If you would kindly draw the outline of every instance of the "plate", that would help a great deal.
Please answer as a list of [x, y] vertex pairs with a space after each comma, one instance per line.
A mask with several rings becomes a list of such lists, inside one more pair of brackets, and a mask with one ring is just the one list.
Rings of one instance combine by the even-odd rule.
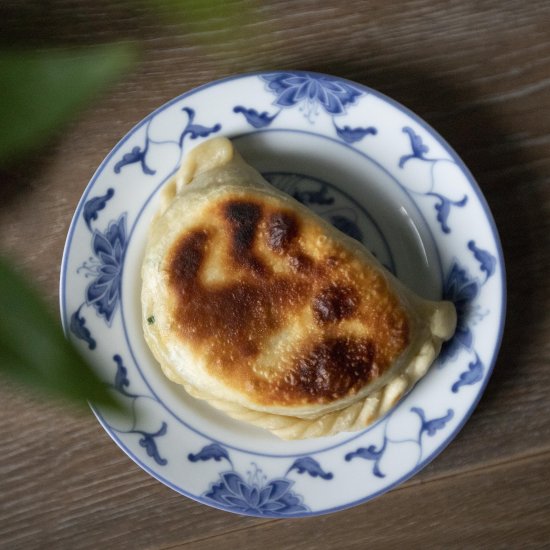
[[[121, 417], [95, 407], [94, 412], [109, 435], [144, 470], [173, 489], [204, 504], [241, 514], [265, 517], [296, 517], [327, 513], [357, 505], [391, 489], [419, 471], [451, 441], [472, 412], [490, 376], [501, 339], [505, 305], [504, 264], [497, 231], [485, 200], [469, 171], [448, 144], [421, 119], [397, 103], [370, 88], [332, 76], [306, 72], [266, 72], [232, 77], [197, 88], [164, 105], [133, 128], [113, 149], [96, 172], [80, 200], [69, 231], [63, 258], [60, 294], [62, 319], [67, 336], [80, 348], [115, 394], [128, 403], [132, 414]], [[386, 416], [364, 431], [305, 441], [283, 441], [261, 429], [247, 426], [192, 398], [164, 377], [144, 342], [140, 324], [140, 267], [149, 224], [157, 207], [160, 190], [177, 169], [183, 156], [204, 139], [220, 135], [230, 137], [246, 160], [261, 171], [267, 179], [319, 213], [343, 231], [362, 242], [403, 281], [425, 298], [453, 300], [458, 312], [457, 333], [424, 379]]]

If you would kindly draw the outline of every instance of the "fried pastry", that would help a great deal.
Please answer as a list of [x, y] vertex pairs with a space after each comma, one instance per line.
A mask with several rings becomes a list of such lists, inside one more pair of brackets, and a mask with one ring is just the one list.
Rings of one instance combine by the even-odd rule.
[[283, 439], [313, 438], [362, 429], [388, 411], [429, 369], [444, 342], [453, 335], [457, 321], [452, 303], [423, 300], [404, 286], [358, 242], [340, 232], [297, 201], [270, 185], [257, 171], [244, 162], [227, 138], [212, 138], [190, 152], [176, 175], [164, 190], [161, 207], [152, 224], [142, 269], [142, 312], [145, 339], [167, 378], [183, 386], [191, 396], [204, 400], [234, 418], [265, 428]]

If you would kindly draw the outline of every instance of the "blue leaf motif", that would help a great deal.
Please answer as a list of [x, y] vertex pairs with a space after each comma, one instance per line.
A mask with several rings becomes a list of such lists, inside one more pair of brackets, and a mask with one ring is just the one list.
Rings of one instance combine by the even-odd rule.
[[419, 440], [424, 432], [429, 436], [434, 436], [438, 430], [443, 429], [450, 420], [454, 417], [454, 413], [452, 409], [448, 409], [446, 415], [442, 417], [429, 420], [426, 419], [423, 409], [416, 407], [412, 407], [411, 411], [416, 413], [420, 417], [421, 421], [421, 426], [419, 434]]
[[329, 190], [326, 184], [321, 184], [317, 190], [301, 190], [297, 189], [293, 192], [292, 196], [301, 203], [306, 205], [310, 204], [323, 205], [330, 205], [334, 203], [334, 197], [328, 196]]
[[117, 363], [117, 371], [115, 377], [115, 381], [114, 385], [117, 390], [121, 392], [125, 392], [124, 388], [129, 386], [130, 382], [127, 376], [127, 371], [126, 367], [124, 367], [122, 359], [120, 355], [116, 354], [113, 356], [113, 360]]
[[162, 467], [169, 462], [159, 454], [156, 438], [164, 436], [167, 432], [168, 427], [166, 422], [162, 422], [160, 429], [153, 433], [142, 430], [136, 428], [137, 419], [135, 406], [137, 401], [141, 398], [147, 398], [152, 399], [158, 402], [158, 400], [148, 395], [136, 394], [129, 393], [126, 388], [130, 386], [130, 381], [128, 377], [128, 369], [124, 366], [122, 357], [118, 354], [114, 354], [113, 359], [117, 366], [113, 384], [110, 386], [121, 394], [132, 399], [131, 413], [132, 417], [132, 427], [127, 430], [118, 428], [114, 426], [110, 426], [111, 429], [119, 433], [141, 435], [138, 441], [140, 446], [144, 448], [148, 456], [152, 457], [155, 462]]
[[471, 318], [473, 307], [472, 303], [479, 293], [479, 285], [477, 281], [469, 276], [467, 272], [463, 269], [455, 262], [452, 267], [444, 283], [443, 294], [444, 299], [452, 302], [455, 306], [457, 317], [457, 326], [453, 338], [444, 344], [440, 356], [440, 361], [443, 362], [448, 358], [454, 357], [462, 347], [469, 349], [471, 348], [473, 339], [469, 324]]
[[135, 398], [139, 397], [139, 396], [129, 393], [125, 388], [129, 387], [130, 382], [127, 375], [128, 373], [127, 368], [124, 366], [123, 361], [121, 356], [117, 354], [113, 355], [113, 359], [117, 365], [117, 368], [115, 376], [114, 387], [119, 393], [128, 397]]
[[479, 262], [481, 271], [486, 273], [486, 280], [494, 274], [496, 267], [497, 260], [494, 256], [487, 251], [477, 247], [474, 240], [470, 240], [468, 243], [468, 248], [473, 252], [475, 259]]
[[468, 370], [460, 374], [459, 380], [452, 385], [451, 389], [453, 393], [457, 393], [462, 386], [468, 385], [472, 385], [482, 380], [483, 376], [484, 366], [476, 353], [475, 361], [470, 362], [468, 366]]
[[144, 447], [148, 455], [154, 459], [156, 463], [163, 466], [167, 464], [167, 460], [161, 457], [158, 450], [155, 438], [165, 435], [167, 431], [167, 423], [163, 422], [160, 429], [155, 433], [150, 433], [138, 430], [133, 430], [129, 433], [134, 433], [141, 434], [142, 436], [139, 441], [140, 446]]
[[288, 470], [286, 475], [295, 469], [300, 474], [307, 472], [310, 476], [315, 477], [320, 476], [322, 479], [329, 480], [333, 478], [333, 474], [330, 472], [325, 472], [317, 461], [310, 457], [303, 457], [294, 461], [294, 462]]
[[146, 154], [147, 156], [149, 142], [147, 137], [146, 146], [142, 149], [138, 146], [134, 146], [130, 152], [123, 155], [121, 160], [116, 163], [114, 167], [114, 173], [119, 174], [122, 168], [125, 166], [139, 162], [141, 166], [143, 172], [148, 175], [153, 175], [157, 172], [151, 169], [146, 163]]
[[195, 454], [191, 453], [188, 455], [188, 459], [192, 462], [207, 461], [212, 459], [218, 462], [225, 458], [231, 465], [231, 461], [229, 455], [226, 449], [217, 443], [213, 443], [204, 447], [202, 450]]
[[81, 308], [85, 304], [82, 304], [72, 315], [70, 321], [69, 330], [78, 338], [86, 341], [90, 350], [95, 349], [96, 345], [96, 341], [92, 338], [90, 330], [85, 326], [86, 322], [85, 318], [80, 315]]
[[422, 435], [425, 433], [431, 437], [435, 435], [437, 431], [443, 429], [449, 421], [453, 418], [454, 414], [453, 409], [448, 409], [446, 414], [439, 418], [427, 419], [423, 409], [418, 407], [414, 407], [409, 410], [419, 416], [421, 423], [417, 438], [413, 439], [409, 438], [405, 439], [392, 439], [387, 436], [388, 422], [386, 422], [384, 433], [384, 439], [382, 445], [378, 448], [374, 445], [359, 448], [355, 451], [347, 453], [344, 458], [348, 462], [356, 458], [361, 458], [373, 462], [373, 475], [380, 478], [384, 478], [385, 474], [380, 469], [379, 465], [389, 444], [397, 445], [404, 443], [415, 443], [419, 448], [419, 456], [417, 464], [420, 463], [422, 455]]
[[196, 139], [200, 137], [207, 137], [211, 134], [217, 132], [221, 129], [221, 124], [218, 123], [211, 127], [207, 127], [202, 125], [192, 123], [195, 118], [196, 114], [194, 110], [188, 107], [183, 107], [182, 111], [186, 112], [189, 118], [186, 126], [181, 135], [179, 141], [179, 145], [181, 149], [184, 140], [187, 135], [189, 135], [191, 139]]
[[363, 241], [363, 235], [357, 224], [352, 220], [345, 216], [339, 215], [335, 215], [330, 218], [331, 224], [339, 230], [358, 241], [361, 242]]
[[432, 160], [426, 158], [425, 155], [429, 150], [429, 147], [423, 143], [421, 136], [415, 133], [413, 129], [409, 127], [405, 127], [401, 130], [409, 136], [412, 153], [402, 156], [399, 161], [399, 167], [403, 168], [406, 163], [410, 160], [416, 158], [422, 160]]
[[376, 477], [383, 478], [386, 476], [381, 471], [379, 467], [379, 463], [381, 459], [386, 448], [387, 443], [387, 439], [385, 439], [384, 443], [380, 449], [376, 449], [375, 445], [371, 445], [368, 447], [361, 447], [356, 450], [345, 455], [345, 460], [348, 462], [357, 457], [362, 459], [369, 460], [374, 462], [373, 469], [373, 473]]
[[350, 126], [339, 127], [334, 123], [337, 135], [347, 143], [354, 143], [361, 140], [367, 135], [377, 135], [377, 129], [373, 127], [360, 128], [362, 127], [351, 128]]
[[434, 192], [430, 192], [425, 194], [428, 196], [432, 196], [437, 198], [439, 202], [435, 203], [435, 209], [437, 212], [437, 220], [440, 224], [443, 232], [448, 234], [451, 230], [447, 222], [450, 212], [452, 206], [460, 207], [464, 207], [468, 200], [467, 194], [460, 201], [453, 201], [444, 196]]
[[426, 158], [429, 148], [423, 141], [422, 137], [409, 127], [403, 127], [402, 131], [408, 135], [412, 152], [401, 156], [398, 164], [399, 168], [403, 168], [408, 161], [412, 159], [417, 159], [431, 164], [430, 176], [431, 180], [431, 192], [422, 193], [426, 196], [436, 197], [437, 201], [434, 207], [437, 213], [436, 218], [440, 225], [444, 233], [450, 233], [451, 229], [448, 223], [448, 220], [452, 207], [463, 207], [467, 204], [468, 198], [466, 194], [461, 200], [452, 200], [445, 196], [433, 191], [435, 184], [434, 168], [439, 162], [455, 163], [447, 158]]
[[266, 111], [260, 113], [254, 109], [248, 109], [242, 106], [234, 106], [233, 112], [243, 114], [249, 124], [255, 128], [264, 128], [270, 125], [280, 112], [280, 110], [275, 113], [276, 114], [271, 115]]
[[207, 137], [211, 134], [220, 130], [222, 126], [219, 124], [209, 127], [194, 123], [195, 115], [195, 110], [184, 106], [181, 110], [188, 115], [187, 123], [178, 140], [171, 140], [159, 142], [152, 139], [149, 135], [149, 130], [151, 123], [154, 119], [150, 119], [146, 129], [145, 143], [144, 147], [134, 146], [130, 152], [124, 154], [121, 159], [115, 164], [114, 169], [115, 173], [120, 173], [121, 169], [125, 166], [139, 162], [144, 173], [150, 175], [157, 173], [147, 165], [146, 160], [150, 144], [166, 144], [170, 143], [178, 146], [181, 150], [183, 147], [183, 143], [186, 136], [190, 136], [190, 139], [196, 139], [200, 137]]
[[105, 195], [95, 197], [87, 201], [84, 206], [83, 212], [83, 216], [86, 224], [89, 230], [92, 231], [91, 224], [91, 220], [97, 220], [99, 211], [105, 208], [107, 202], [112, 198], [114, 194], [114, 188], [109, 188]]

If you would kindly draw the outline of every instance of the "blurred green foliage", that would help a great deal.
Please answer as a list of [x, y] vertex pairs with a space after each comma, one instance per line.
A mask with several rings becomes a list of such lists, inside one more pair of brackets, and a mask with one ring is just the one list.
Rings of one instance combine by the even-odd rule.
[[60, 324], [49, 311], [36, 291], [4, 260], [0, 259], [0, 349], [0, 363], [2, 372], [19, 382], [46, 392], [50, 395], [65, 398], [76, 404], [83, 404], [90, 400], [98, 404], [118, 408], [110, 393], [77, 351], [64, 337]]
[[[127, 42], [75, 47], [60, 46], [35, 49], [0, 49], [0, 167], [15, 166], [28, 160], [34, 152], [49, 142], [57, 132], [111, 83], [125, 74], [132, 68], [139, 55], [139, 44]], [[60, 324], [48, 310], [39, 295], [5, 259], [0, 258], [0, 372], [26, 385], [80, 404], [89, 400], [99, 404], [117, 406], [106, 386], [63, 334]], [[253, 0], [247, 2], [226, 0], [134, 0], [136, 5], [153, 13], [165, 21], [182, 25], [182, 29], [201, 35], [209, 46], [236, 33], [237, 26], [249, 20], [254, 7]], [[55, 45], [55, 35], [47, 43]], [[26, 15], [36, 16], [31, 9]]]
[[0, 89], [0, 166], [15, 162], [41, 145], [57, 129], [72, 118], [78, 110], [86, 105], [101, 91], [130, 67], [136, 57], [135, 48], [128, 44], [109, 44], [77, 49], [50, 49], [39, 51], [0, 51], [0, 74], [2, 78]]
[[[21, 162], [44, 144], [101, 91], [131, 67], [136, 57], [135, 47], [125, 44], [109, 44], [75, 49], [48, 49], [36, 51], [0, 51], [0, 74], [2, 78], [0, 89], [0, 166]], [[78, 404], [85, 404], [87, 400], [99, 404], [119, 408], [106, 386], [64, 336], [59, 322], [50, 312], [38, 294], [5, 259], [0, 258], [0, 372], [27, 386]]]

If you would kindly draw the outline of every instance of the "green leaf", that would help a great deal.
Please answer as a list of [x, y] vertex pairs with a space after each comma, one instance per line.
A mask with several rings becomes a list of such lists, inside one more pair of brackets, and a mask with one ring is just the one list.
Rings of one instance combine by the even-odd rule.
[[65, 338], [59, 322], [55, 319], [34, 289], [11, 267], [5, 259], [0, 259], [0, 372], [32, 388], [81, 404], [86, 404], [87, 399], [98, 405], [104, 405], [120, 410], [120, 406], [114, 399], [105, 383], [101, 381], [79, 353]]
[[38, 51], [0, 51], [0, 74], [2, 78], [0, 89], [0, 166], [19, 158], [47, 141], [51, 134], [91, 100], [108, 84], [121, 75], [131, 64], [135, 57], [135, 50], [130, 44], [109, 44], [77, 49], [53, 49]]

